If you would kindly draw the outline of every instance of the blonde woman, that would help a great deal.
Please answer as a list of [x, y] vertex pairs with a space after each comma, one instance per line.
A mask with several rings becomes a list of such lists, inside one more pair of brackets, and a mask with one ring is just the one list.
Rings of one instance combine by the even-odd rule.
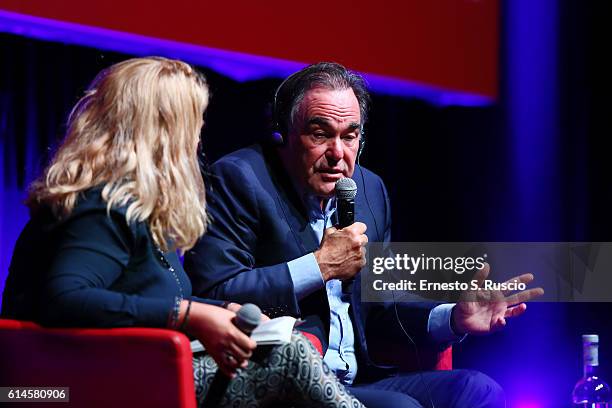
[[[343, 406], [358, 407], [362, 405], [343, 389], [307, 340], [296, 334], [292, 343], [274, 348], [267, 357], [256, 363], [249, 360], [256, 344], [232, 324], [235, 308], [222, 308], [222, 302], [191, 297], [191, 285], [175, 253], [189, 249], [206, 230], [205, 191], [197, 159], [198, 142], [208, 101], [208, 89], [203, 77], [186, 63], [162, 58], [140, 58], [121, 62], [100, 73], [71, 113], [65, 139], [42, 176], [31, 185], [27, 201], [32, 217], [17, 242], [3, 298], [3, 315], [54, 326], [108, 327], [132, 326], [167, 327], [185, 332], [203, 343], [208, 353], [193, 358], [197, 400], [202, 403], [217, 368], [234, 379], [219, 406], [264, 406], [271, 404], [332, 407]], [[280, 381], [265, 381], [271, 376], [280, 376]]]

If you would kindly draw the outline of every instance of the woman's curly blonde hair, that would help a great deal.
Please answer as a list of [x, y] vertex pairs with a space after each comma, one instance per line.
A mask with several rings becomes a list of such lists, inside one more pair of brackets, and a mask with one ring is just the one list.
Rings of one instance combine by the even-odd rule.
[[206, 229], [205, 190], [198, 162], [197, 151], [204, 112], [207, 106], [209, 94], [204, 77], [186, 63], [159, 57], [129, 59], [114, 65], [99, 74], [71, 112], [66, 136], [51, 162], [39, 179], [32, 183], [26, 204], [34, 211], [42, 205], [49, 206], [59, 219], [70, 215], [80, 193], [95, 186], [103, 186], [102, 195], [109, 211], [114, 206], [127, 206], [127, 222], [139, 221], [147, 223], [157, 245], [164, 251], [178, 249], [183, 252], [193, 246]]

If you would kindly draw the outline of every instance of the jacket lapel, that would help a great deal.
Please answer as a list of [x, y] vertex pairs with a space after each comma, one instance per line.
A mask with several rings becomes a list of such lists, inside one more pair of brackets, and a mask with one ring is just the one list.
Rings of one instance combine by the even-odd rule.
[[302, 255], [314, 251], [319, 248], [319, 243], [316, 234], [309, 223], [305, 206], [295, 190], [291, 182], [276, 153], [269, 148], [263, 148], [265, 160], [269, 167], [269, 172], [276, 187], [277, 196], [276, 199], [278, 207], [290, 228], [297, 245], [300, 249]]

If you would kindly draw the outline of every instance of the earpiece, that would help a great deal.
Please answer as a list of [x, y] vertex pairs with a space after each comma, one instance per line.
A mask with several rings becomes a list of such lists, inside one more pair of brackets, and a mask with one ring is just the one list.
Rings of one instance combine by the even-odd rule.
[[279, 146], [283, 146], [285, 143], [283, 136], [280, 132], [276, 131], [273, 131], [271, 134], [271, 141], [273, 145]]
[[295, 74], [285, 78], [277, 88], [275, 92], [272, 106], [271, 131], [271, 143], [276, 146], [283, 146], [286, 144], [286, 140], [284, 134], [287, 130], [283, 128], [280, 109], [283, 107], [279, 105], [278, 99], [281, 92], [284, 91], [284, 87], [286, 84]]
[[365, 137], [365, 133], [362, 129], [360, 132], [359, 147], [357, 156], [356, 161], [357, 164], [359, 164], [360, 157], [362, 153], [365, 146], [365, 141], [366, 143]]

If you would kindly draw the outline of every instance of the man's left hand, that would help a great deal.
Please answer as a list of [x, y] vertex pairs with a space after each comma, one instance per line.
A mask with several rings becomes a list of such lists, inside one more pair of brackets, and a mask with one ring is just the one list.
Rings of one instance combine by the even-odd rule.
[[[478, 281], [480, 290], [465, 291], [460, 297], [458, 302], [453, 309], [451, 326], [457, 335], [469, 334], [484, 334], [502, 329], [506, 324], [506, 319], [519, 316], [525, 312], [527, 307], [526, 302], [542, 295], [544, 291], [541, 287], [529, 289], [510, 295], [508, 291], [482, 289], [482, 284], [489, 274], [490, 270], [489, 264], [486, 265], [474, 275], [474, 279]], [[533, 274], [527, 273], [511, 279], [506, 283], [517, 282], [526, 284], [534, 280]]]

